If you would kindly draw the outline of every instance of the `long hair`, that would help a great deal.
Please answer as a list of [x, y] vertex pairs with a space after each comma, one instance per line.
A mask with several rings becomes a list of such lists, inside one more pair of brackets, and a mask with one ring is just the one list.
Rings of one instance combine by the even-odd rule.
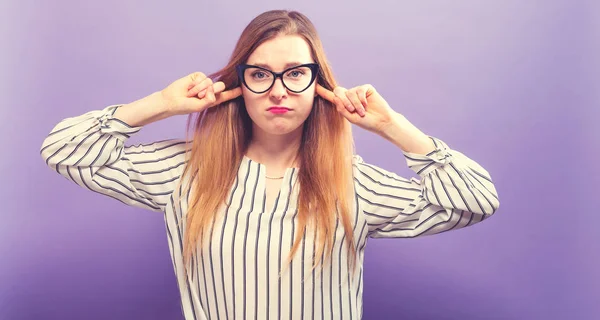
[[[344, 229], [350, 269], [355, 270], [356, 250], [351, 219], [351, 206], [353, 193], [352, 174], [352, 159], [354, 148], [350, 123], [338, 113], [333, 105], [319, 96], [315, 96], [312, 110], [304, 124], [298, 157], [299, 161], [298, 179], [299, 189], [298, 226], [293, 246], [287, 261], [289, 265], [298, 248], [307, 228], [312, 227], [316, 248], [314, 268], [323, 262], [321, 257], [329, 258], [332, 250], [336, 223], [341, 220]], [[190, 195], [189, 207], [185, 221], [184, 260], [186, 266], [210, 233], [215, 217], [223, 206], [228, 206], [227, 197], [234, 182], [241, 162], [252, 138], [252, 122], [246, 110], [242, 96], [208, 109], [197, 115], [189, 115], [187, 126], [188, 134], [193, 123], [191, 146], [184, 174], [190, 181], [186, 188]], [[309, 44], [313, 58], [320, 66], [316, 82], [331, 91], [336, 85], [335, 81], [316, 30], [311, 21], [304, 15], [294, 11], [275, 10], [263, 13], [252, 20], [242, 33], [226, 66], [209, 77], [216, 81], [223, 81], [227, 89], [239, 86], [240, 82], [236, 72], [236, 66], [246, 62], [251, 53], [262, 43], [280, 35], [299, 35]]]

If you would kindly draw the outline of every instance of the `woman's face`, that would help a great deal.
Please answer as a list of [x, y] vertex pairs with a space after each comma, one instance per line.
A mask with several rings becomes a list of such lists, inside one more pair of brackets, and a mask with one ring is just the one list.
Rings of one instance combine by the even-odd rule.
[[[302, 125], [311, 112], [315, 95], [315, 81], [303, 92], [295, 93], [285, 88], [282, 82], [282, 78], [277, 78], [272, 87], [264, 93], [255, 93], [242, 84], [242, 93], [248, 113], [253, 122], [253, 129], [255, 133], [259, 130], [272, 135], [283, 135], [297, 132], [302, 130]], [[314, 62], [307, 42], [298, 35], [287, 35], [274, 38], [263, 43], [254, 50], [245, 64], [257, 66], [276, 72], [280, 72], [299, 65]], [[244, 76], [247, 82], [254, 91], [264, 91], [260, 87], [266, 88], [272, 81], [273, 75], [264, 70], [252, 68], [247, 69]], [[293, 87], [302, 83], [303, 79], [311, 76], [310, 70], [304, 68], [287, 71], [283, 76], [285, 83], [294, 90], [299, 90]], [[282, 112], [274, 107], [285, 108]]]

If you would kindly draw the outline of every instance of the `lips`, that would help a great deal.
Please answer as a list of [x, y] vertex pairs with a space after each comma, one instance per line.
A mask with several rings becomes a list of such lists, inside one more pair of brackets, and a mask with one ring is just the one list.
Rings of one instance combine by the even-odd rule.
[[288, 107], [278, 106], [273, 106], [266, 109], [269, 111], [288, 111], [292, 109], [286, 108]]
[[271, 107], [267, 109], [271, 114], [284, 114], [291, 110], [292, 109], [286, 108], [288, 107], [278, 106], [271, 106]]

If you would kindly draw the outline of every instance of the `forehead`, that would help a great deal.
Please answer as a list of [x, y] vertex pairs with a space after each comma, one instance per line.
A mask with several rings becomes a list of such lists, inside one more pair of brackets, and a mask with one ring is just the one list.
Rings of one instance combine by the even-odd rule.
[[255, 49], [248, 58], [247, 64], [257, 65], [261, 65], [273, 70], [282, 70], [290, 66], [300, 64], [314, 62], [311, 53], [310, 47], [306, 41], [301, 37], [296, 35], [287, 35], [283, 36], [279, 36], [264, 42]]

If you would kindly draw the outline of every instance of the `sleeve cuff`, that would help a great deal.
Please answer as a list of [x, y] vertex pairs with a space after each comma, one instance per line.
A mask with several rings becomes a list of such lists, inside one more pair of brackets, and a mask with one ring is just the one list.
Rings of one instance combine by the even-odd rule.
[[113, 105], [105, 108], [99, 117], [97, 118], [100, 123], [100, 131], [103, 133], [110, 134], [123, 139], [127, 139], [132, 135], [140, 131], [142, 128], [141, 126], [133, 127], [121, 120], [113, 117], [113, 116], [116, 111], [121, 105]]
[[421, 176], [426, 176], [432, 171], [452, 161], [452, 155], [451, 150], [445, 142], [437, 138], [429, 136], [432, 140], [436, 149], [425, 155], [407, 152], [403, 151], [408, 167]]

